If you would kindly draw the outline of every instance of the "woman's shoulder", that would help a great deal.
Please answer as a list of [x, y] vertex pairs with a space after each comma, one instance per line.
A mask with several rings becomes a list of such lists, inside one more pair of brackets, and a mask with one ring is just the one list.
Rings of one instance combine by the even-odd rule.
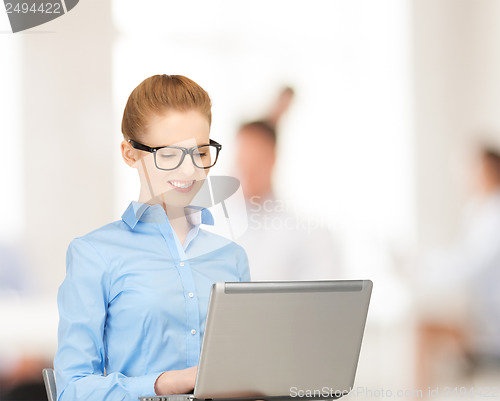
[[93, 246], [91, 247], [101, 249], [119, 243], [125, 244], [131, 240], [131, 232], [127, 225], [121, 220], [112, 222], [93, 230], [85, 234], [74, 238], [71, 242], [70, 246], [79, 243], [86, 243]]
[[67, 251], [67, 265], [75, 265], [74, 268], [78, 268], [78, 266], [86, 266], [85, 269], [91, 266], [93, 271], [101, 271], [101, 272], [113, 270], [113, 267], [117, 265], [117, 261], [124, 257], [134, 244], [134, 238], [127, 226], [121, 221], [115, 221], [75, 238], [69, 243]]
[[131, 231], [128, 230], [126, 224], [124, 224], [122, 220], [118, 220], [113, 222], [106, 224], [83, 235], [77, 237], [75, 238], [83, 239], [88, 241], [97, 240], [106, 237], [117, 235]]

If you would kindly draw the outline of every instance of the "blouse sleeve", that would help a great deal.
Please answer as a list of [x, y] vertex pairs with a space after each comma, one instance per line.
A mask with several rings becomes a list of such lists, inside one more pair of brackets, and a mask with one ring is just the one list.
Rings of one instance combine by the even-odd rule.
[[105, 375], [105, 352], [103, 340], [107, 311], [110, 282], [105, 260], [96, 248], [89, 242], [81, 237], [72, 241], [68, 249], [66, 265], [67, 265], [66, 277], [59, 289], [58, 298], [59, 318], [58, 347], [54, 362], [56, 377], [57, 401], [75, 400], [136, 401], [139, 396], [155, 395], [154, 384], [161, 372], [138, 377], [129, 377], [117, 372]]
[[237, 269], [240, 277], [240, 281], [250, 281], [251, 279], [250, 275], [248, 258], [246, 253], [244, 249], [240, 246], [238, 246], [238, 250], [236, 258]]

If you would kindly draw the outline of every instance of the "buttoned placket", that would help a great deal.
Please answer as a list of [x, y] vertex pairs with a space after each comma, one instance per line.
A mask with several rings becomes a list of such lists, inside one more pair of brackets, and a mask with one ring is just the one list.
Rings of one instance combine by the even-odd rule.
[[188, 366], [194, 366], [198, 364], [200, 349], [201, 351], [200, 324], [200, 316], [198, 300], [196, 294], [194, 281], [189, 261], [184, 250], [167, 219], [167, 224], [158, 224], [158, 227], [167, 245], [174, 260], [175, 266], [178, 272], [182, 286], [184, 295], [186, 311], [186, 358]]

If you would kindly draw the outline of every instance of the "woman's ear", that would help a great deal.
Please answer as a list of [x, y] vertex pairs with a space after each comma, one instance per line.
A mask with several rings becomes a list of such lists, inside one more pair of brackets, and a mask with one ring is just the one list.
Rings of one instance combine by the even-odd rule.
[[128, 141], [124, 140], [121, 143], [121, 150], [122, 156], [125, 162], [131, 167], [135, 167], [136, 164], [138, 160], [137, 153], [136, 151]]

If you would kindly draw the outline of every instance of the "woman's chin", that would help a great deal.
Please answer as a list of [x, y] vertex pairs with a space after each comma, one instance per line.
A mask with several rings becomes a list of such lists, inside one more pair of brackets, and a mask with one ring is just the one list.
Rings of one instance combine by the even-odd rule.
[[190, 205], [196, 195], [199, 191], [203, 184], [204, 180], [196, 180], [191, 186], [176, 187], [170, 184], [169, 184], [157, 193], [155, 197], [145, 202], [144, 201], [141, 203], [146, 203], [151, 205], [158, 204], [178, 208], [182, 208]]
[[161, 197], [163, 204], [164, 202], [167, 206], [176, 207], [185, 207], [190, 205], [193, 199], [198, 191], [193, 188], [192, 190], [187, 192], [183, 191], [179, 191], [175, 189], [171, 189], [164, 192]]

